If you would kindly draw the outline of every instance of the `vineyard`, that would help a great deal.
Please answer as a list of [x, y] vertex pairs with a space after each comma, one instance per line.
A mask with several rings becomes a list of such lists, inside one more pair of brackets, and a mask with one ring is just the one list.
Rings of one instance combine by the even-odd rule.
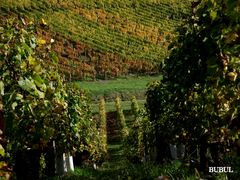
[[87, 80], [96, 79], [105, 79], [128, 75], [129, 74], [158, 74], [161, 70], [161, 62], [168, 54], [167, 48], [170, 41], [175, 35], [174, 30], [180, 25], [182, 20], [190, 11], [190, 1], [175, 0], [135, 1], [118, 1], [104, 0], [100, 1], [72, 0], [69, 1], [65, 0], [59, 1], [55, 0], [47, 1], [49, 0], [32, 1], [28, 0], [20, 1], [3, 0], [0, 6], [1, 9], [0, 14], [1, 16], [12, 14], [28, 16], [30, 22], [32, 18], [43, 19], [43, 24], [47, 26], [42, 32], [43, 27], [39, 27], [39, 35], [51, 42], [50, 37], [54, 39], [53, 47], [60, 59], [60, 67], [68, 79], [83, 79]]
[[220, 180], [239, 179], [240, 171], [240, 28], [240, 1], [227, 0], [80, 0], [1, 0], [0, 7], [0, 179], [9, 180], [69, 179], [144, 180], [196, 180], [207, 179]]

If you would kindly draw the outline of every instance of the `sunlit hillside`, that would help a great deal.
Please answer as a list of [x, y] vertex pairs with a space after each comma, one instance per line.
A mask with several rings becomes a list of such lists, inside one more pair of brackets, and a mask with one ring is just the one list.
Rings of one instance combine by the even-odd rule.
[[170, 41], [174, 36], [174, 29], [181, 24], [183, 18], [189, 13], [190, 5], [190, 0], [134, 0], [70, 0], [1, 0], [0, 9], [1, 16], [12, 15], [19, 15], [37, 19], [44, 19], [48, 25], [49, 29], [40, 34], [46, 39], [50, 40], [51, 38], [55, 39], [54, 48], [57, 51], [60, 58], [60, 64], [62, 71], [76, 79], [84, 79], [109, 78], [123, 76], [130, 74], [155, 74], [159, 72], [159, 62], [168, 55], [167, 47]]

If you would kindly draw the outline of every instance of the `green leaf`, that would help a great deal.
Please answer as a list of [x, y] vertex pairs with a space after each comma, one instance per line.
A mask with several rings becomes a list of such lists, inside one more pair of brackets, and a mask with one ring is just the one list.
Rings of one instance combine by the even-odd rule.
[[0, 94], [3, 95], [4, 95], [4, 85], [3, 81], [0, 81]]
[[16, 100], [20, 100], [23, 99], [23, 95], [18, 93], [16, 95]]
[[33, 66], [37, 64], [37, 63], [36, 59], [31, 56], [28, 57], [29, 64]]
[[0, 33], [3, 33], [4, 32], [4, 28], [2, 27], [0, 27]]
[[22, 69], [26, 69], [27, 65], [25, 61], [21, 63], [20, 68]]
[[25, 78], [25, 80], [19, 80], [18, 83], [21, 88], [28, 91], [36, 89], [36, 88], [35, 84], [31, 81], [29, 79]]
[[29, 79], [25, 78], [25, 80], [22, 80], [18, 81], [19, 86], [23, 89], [27, 91], [31, 94], [39, 97], [40, 98], [44, 98], [45, 96], [45, 94], [37, 89], [36, 85], [35, 85], [34, 81], [30, 81]]
[[217, 5], [216, 0], [211, 0], [211, 2], [213, 5], [213, 7], [216, 7]]
[[35, 74], [33, 77], [33, 79], [37, 87], [41, 89], [41, 90], [45, 92], [47, 88], [45, 82], [44, 81], [39, 75]]
[[210, 14], [210, 16], [213, 22], [215, 20], [217, 16], [217, 12], [215, 11], [211, 11]]
[[51, 58], [53, 63], [56, 64], [57, 64], [59, 60], [57, 54], [53, 52], [51, 52], [50, 55]]
[[31, 48], [25, 43], [22, 43], [22, 47], [27, 51], [28, 55], [32, 54], [33, 52]]
[[12, 108], [14, 111], [17, 106], [18, 105], [17, 102], [13, 102], [12, 104]]
[[38, 97], [42, 99], [46, 96], [45, 95], [44, 92], [42, 92], [38, 90], [37, 89]]
[[37, 73], [41, 73], [43, 70], [42, 66], [39, 64], [34, 67], [34, 71]]
[[20, 61], [21, 61], [22, 58], [20, 54], [17, 54], [14, 58], [15, 60]]
[[3, 158], [5, 154], [5, 153], [4, 149], [0, 143], [0, 154]]
[[33, 80], [35, 81], [36, 85], [39, 85], [44, 83], [44, 80], [40, 77], [42, 76], [37, 75], [36, 73], [34, 76], [33, 74]]
[[36, 38], [34, 37], [32, 37], [30, 41], [30, 44], [31, 48], [35, 49], [36, 47]]

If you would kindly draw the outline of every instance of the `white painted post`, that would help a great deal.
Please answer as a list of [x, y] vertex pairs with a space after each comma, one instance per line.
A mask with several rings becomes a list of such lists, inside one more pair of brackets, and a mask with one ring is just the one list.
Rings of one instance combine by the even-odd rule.
[[74, 167], [73, 158], [72, 156], [68, 155], [65, 154], [65, 160], [68, 173], [70, 171], [74, 171]]
[[178, 145], [177, 150], [177, 154], [179, 159], [183, 159], [185, 155], [185, 145], [181, 143], [181, 144]]
[[67, 169], [65, 159], [65, 154], [57, 154], [56, 157], [56, 171], [57, 175], [61, 175], [60, 176], [65, 174], [67, 171]]
[[177, 160], [178, 159], [177, 154], [177, 148], [176, 144], [172, 145], [174, 144], [170, 144], [170, 149], [171, 157], [175, 160]]
[[157, 147], [155, 146], [152, 148], [151, 148], [150, 152], [151, 150], [150, 155], [150, 160], [156, 161], [157, 157]]
[[55, 171], [56, 171], [55, 173], [60, 176], [64, 175], [67, 171], [67, 169], [65, 159], [65, 155], [58, 152], [57, 148], [56, 147], [56, 143], [57, 142], [53, 141], [53, 145], [55, 157]]
[[63, 154], [59, 154], [57, 151], [55, 143], [55, 141], [53, 141], [53, 144], [55, 156], [55, 164], [56, 174], [62, 176], [60, 175], [64, 175], [66, 172], [73, 171], [74, 171], [74, 168], [73, 157], [64, 153]]

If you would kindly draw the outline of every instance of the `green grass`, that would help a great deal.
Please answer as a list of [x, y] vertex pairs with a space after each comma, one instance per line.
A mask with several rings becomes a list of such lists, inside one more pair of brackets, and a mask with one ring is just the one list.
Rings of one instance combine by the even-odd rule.
[[[145, 98], [144, 96], [147, 86], [147, 84], [155, 80], [161, 80], [163, 76], [147, 76], [143, 77], [134, 77], [124, 78], [113, 80], [109, 80], [95, 81], [89, 82], [83, 81], [79, 82], [75, 82], [76, 86], [82, 89], [89, 91], [90, 95], [95, 102], [97, 102], [100, 97], [105, 97], [106, 101], [113, 101], [117, 97], [115, 96], [120, 96], [124, 103], [123, 108], [127, 107], [128, 108], [130, 103], [129, 102], [129, 101], [133, 95], [137, 97], [137, 99], [139, 99], [143, 100]], [[110, 110], [115, 106], [111, 103], [109, 103], [105, 106]], [[143, 102], [141, 101], [138, 103], [143, 104]]]
[[164, 166], [154, 164], [150, 163], [140, 164], [131, 164], [126, 161], [121, 164], [122, 167], [118, 169], [117, 168], [111, 169], [106, 169], [102, 170], [101, 168], [97, 170], [94, 170], [90, 168], [78, 168], [73, 172], [70, 173], [64, 177], [58, 179], [67, 180], [69, 179], [74, 180], [81, 179], [108, 180], [118, 179], [119, 180], [151, 180], [155, 179], [160, 176], [166, 176], [172, 180], [182, 179], [187, 180], [194, 180], [201, 179], [196, 177], [195, 177], [193, 173], [191, 173], [187, 167], [183, 164], [178, 161], [174, 161], [174, 162], [168, 164], [164, 164]]

